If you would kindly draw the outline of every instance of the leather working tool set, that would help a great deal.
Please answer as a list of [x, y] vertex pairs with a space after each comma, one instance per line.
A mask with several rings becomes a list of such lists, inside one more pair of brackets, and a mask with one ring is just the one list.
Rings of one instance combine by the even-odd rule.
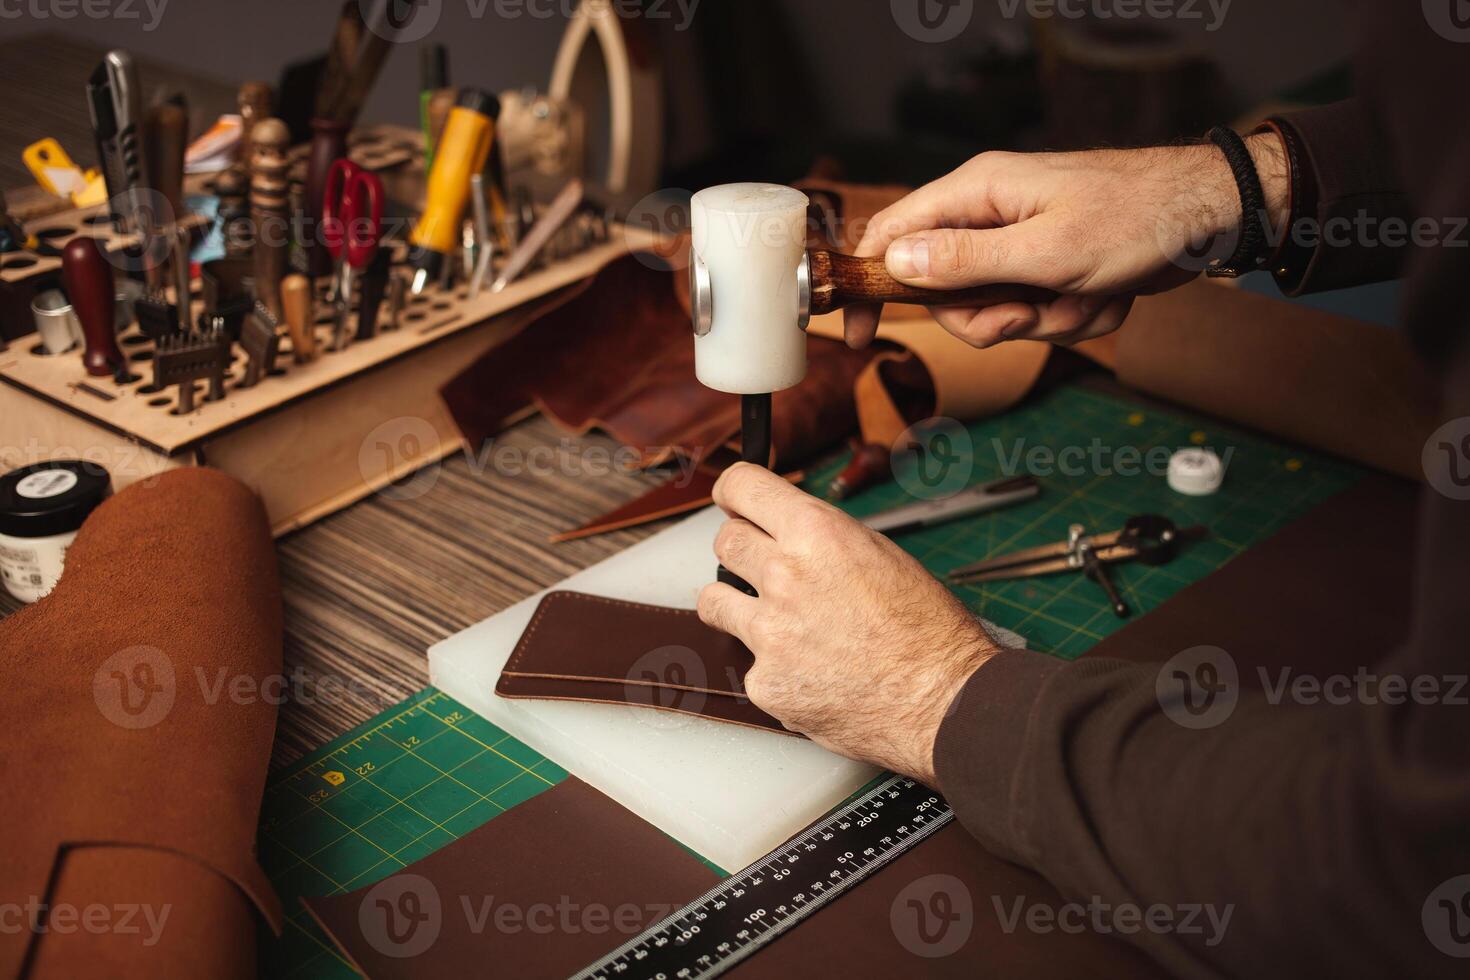
[[[85, 94], [111, 199], [107, 205], [49, 214], [5, 225], [0, 258], [0, 330], [13, 346], [0, 363], [0, 438], [23, 446], [33, 418], [116, 459], [145, 452], [143, 466], [114, 467], [120, 486], [169, 468], [208, 460], [257, 486], [277, 534], [314, 520], [460, 448], [459, 435], [438, 401], [436, 389], [492, 344], [519, 330], [554, 295], [629, 249], [653, 244], [653, 236], [617, 226], [587, 194], [574, 166], [560, 196], [539, 202], [506, 186], [496, 96], [473, 89], [457, 92], [437, 140], [433, 168], [424, 168], [422, 134], [391, 127], [353, 128], [387, 52], [392, 25], [368, 21], [393, 5], [343, 3], [307, 144], [293, 147], [285, 123], [274, 118], [271, 86], [251, 81], [239, 90], [241, 142], [238, 161], [219, 174], [184, 174], [189, 115], [176, 99], [148, 109], [146, 80], [126, 51], [113, 51], [98, 65]], [[396, 418], [424, 418], [434, 432], [396, 443], [392, 452], [359, 462], [357, 451], [377, 426]], [[220, 202], [212, 225], [223, 256], [194, 264], [189, 255], [199, 231], [210, 231], [211, 194]], [[297, 453], [314, 463], [307, 481], [277, 463]], [[398, 218], [428, 187], [421, 214], [406, 223]], [[307, 420], [327, 416], [337, 424], [322, 428]]]
[[[112, 328], [114, 273], [92, 238], [74, 238], [62, 254], [67, 290], [86, 340], [82, 356], [87, 374], [114, 378], [117, 398], [136, 394], [158, 409], [171, 386], [180, 388], [171, 411], [188, 415], [197, 409], [191, 386], [202, 376], [209, 381], [205, 402], [219, 401], [229, 387], [247, 387], [271, 378], [276, 366], [253, 358], [243, 374], [229, 371], [233, 347], [246, 329], [244, 320], [259, 317], [252, 330], [279, 333], [288, 321], [282, 290], [294, 264], [309, 274], [307, 282], [331, 308], [329, 354], [403, 325], [410, 302], [392, 266], [403, 263], [402, 250], [382, 241], [386, 193], [382, 179], [347, 156], [347, 132], [387, 50], [380, 24], [365, 32], [360, 60], [340, 65], [323, 86], [323, 103], [304, 171], [293, 174], [287, 130], [269, 113], [270, 93], [254, 82], [241, 93], [253, 113], [248, 146], [248, 219], [231, 209], [231, 256], [204, 270], [214, 285], [196, 306], [189, 254], [192, 239], [177, 221], [187, 216], [182, 194], [187, 114], [171, 104], [145, 114], [141, 109], [143, 84], [129, 54], [115, 50], [99, 65], [87, 92], [117, 229], [141, 239], [140, 265], [147, 289], [121, 317], [138, 322], [138, 334], [125, 333], [120, 348]], [[450, 115], [429, 181], [428, 203], [411, 236], [409, 262], [419, 269], [411, 294], [447, 311], [454, 305], [454, 265], [444, 260], [460, 250], [461, 230], [474, 230], [468, 249], [488, 270], [496, 242], [487, 225], [465, 224], [473, 182], [491, 154], [499, 100], [487, 93], [466, 90]], [[569, 229], [554, 254], [573, 254], [606, 240], [605, 225], [572, 221], [580, 196], [572, 209], [562, 208], [555, 224], [541, 225], [514, 256], [501, 256], [500, 292], [545, 251], [555, 233]], [[279, 349], [304, 365], [316, 357], [318, 322], [298, 315]], [[127, 390], [143, 378], [129, 366], [152, 359], [153, 383]], [[306, 224], [295, 222], [293, 202], [299, 193]], [[290, 283], [296, 310], [302, 309], [299, 280]], [[519, 240], [519, 229], [496, 228], [497, 233]], [[298, 226], [306, 229], [299, 246], [291, 241]], [[436, 293], [424, 297], [432, 275]], [[343, 31], [355, 22], [344, 14]]]

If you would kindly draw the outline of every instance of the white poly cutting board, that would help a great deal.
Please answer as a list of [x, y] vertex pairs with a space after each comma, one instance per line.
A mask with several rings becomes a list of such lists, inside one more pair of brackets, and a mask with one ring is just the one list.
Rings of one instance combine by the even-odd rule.
[[[801, 739], [714, 722], [692, 716], [619, 705], [501, 699], [493, 693], [496, 681], [544, 593], [539, 593], [429, 649], [431, 683], [720, 867], [732, 871], [741, 869], [786, 840], [866, 783], [877, 771], [873, 767], [846, 760]], [[694, 609], [699, 587], [712, 579], [716, 567], [711, 545], [724, 514], [709, 507], [677, 525], [567, 579], [555, 588], [671, 607]]]
[[[498, 677], [543, 596], [543, 591], [429, 649], [431, 683], [720, 867], [732, 872], [744, 868], [800, 831], [875, 776], [876, 768], [841, 758], [805, 740], [674, 713], [623, 705], [502, 699], [493, 692]], [[557, 585], [556, 589], [692, 610], [700, 588], [714, 576], [713, 540], [725, 515], [712, 506]], [[1021, 638], [997, 629], [1008, 645], [1025, 646]]]

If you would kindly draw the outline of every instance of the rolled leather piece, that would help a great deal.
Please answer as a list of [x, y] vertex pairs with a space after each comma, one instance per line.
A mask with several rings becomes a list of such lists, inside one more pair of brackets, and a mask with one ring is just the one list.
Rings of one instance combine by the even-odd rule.
[[1138, 390], [1416, 481], [1423, 478], [1421, 454], [1425, 440], [1437, 427], [1438, 387], [1426, 366], [1398, 331], [1200, 280], [1171, 292], [1139, 299], [1116, 339], [1111, 364], [1121, 382]]
[[742, 681], [754, 658], [739, 640], [706, 626], [694, 611], [661, 607], [568, 591], [554, 591], [543, 598], [497, 681], [496, 694], [511, 699], [568, 700], [621, 704], [706, 717], [719, 721], [794, 735], [746, 698]]
[[0, 647], [8, 670], [0, 705], [9, 730], [0, 751], [0, 812], [6, 813], [6, 844], [0, 848], [0, 897], [29, 904], [25, 929], [0, 929], [0, 976], [254, 977], [256, 930], [260, 918], [279, 931], [280, 905], [253, 854], [276, 714], [265, 680], [282, 669], [282, 605], [269, 524], [259, 499], [241, 483], [215, 470], [177, 469], [133, 485], [103, 504], [90, 516], [67, 554], [65, 572], [52, 594], [0, 622]]

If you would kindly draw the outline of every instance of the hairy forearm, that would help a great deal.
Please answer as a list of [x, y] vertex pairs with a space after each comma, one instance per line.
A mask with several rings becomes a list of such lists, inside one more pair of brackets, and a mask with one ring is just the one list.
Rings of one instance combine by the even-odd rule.
[[[1207, 225], [1199, 230], [1222, 236], [1230, 235], [1239, 230], [1243, 217], [1241, 197], [1232, 171], [1221, 150], [1211, 143], [1173, 151], [1185, 154], [1187, 168], [1199, 174], [1201, 212]], [[1279, 136], [1271, 132], [1250, 135], [1245, 141], [1260, 178], [1265, 204], [1265, 213], [1259, 216], [1269, 233], [1283, 228], [1290, 217], [1290, 191], [1289, 168], [1285, 148]]]

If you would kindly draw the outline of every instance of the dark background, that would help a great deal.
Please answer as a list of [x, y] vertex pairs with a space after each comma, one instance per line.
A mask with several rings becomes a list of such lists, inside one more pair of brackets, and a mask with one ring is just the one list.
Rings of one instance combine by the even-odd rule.
[[[1052, 127], [1011, 132], [1003, 122], [1030, 112], [1032, 92], [1016, 91], [1013, 76], [964, 79], [964, 71], [998, 50], [1024, 59], [1048, 38], [1074, 38], [1092, 28], [1150, 34], [1149, 45], [1193, 50], [1218, 73], [1218, 80], [1172, 85], [1171, 99], [1194, 105], [1200, 118], [1242, 112], [1313, 82], [1342, 64], [1353, 43], [1349, 5], [1339, 0], [1233, 0], [1216, 31], [1208, 0], [1175, 0], [1201, 17], [1091, 22], [1058, 16], [1034, 21], [1015, 0], [948, 0], [969, 22], [959, 37], [938, 44], [916, 40], [901, 29], [895, 9], [927, 2], [933, 15], [945, 13], [939, 0], [700, 0], [686, 30], [677, 0], [656, 0], [661, 5], [644, 21], [654, 29], [670, 75], [670, 178], [719, 173], [718, 160], [745, 178], [794, 179], [815, 151], [846, 153], [848, 166], [880, 171], [856, 176], [913, 180], [931, 151], [935, 162], [994, 144], [1034, 148], [1096, 139], [1136, 143], [1124, 124], [1159, 97], [1132, 92], [1119, 95], [1093, 86], [1057, 93], [1051, 106]], [[126, 47], [139, 57], [233, 85], [245, 79], [277, 80], [284, 66], [323, 52], [340, 5], [332, 0], [166, 0], [156, 21], [143, 0], [88, 0], [121, 10], [125, 3], [138, 18], [62, 16], [70, 0], [6, 0], [0, 11], [0, 39], [47, 31], [105, 47]], [[438, 10], [438, 25], [429, 38], [450, 48], [453, 83], [501, 90], [527, 84], [544, 89], [572, 0], [419, 0]], [[411, 44], [394, 51], [363, 114], [364, 120], [416, 123], [418, 55]], [[935, 140], [936, 119], [944, 120], [973, 139]], [[1078, 123], [1094, 123], [1101, 132], [1079, 132]], [[35, 120], [36, 136], [45, 135], [46, 120]], [[1076, 10], [1094, 0], [1070, 0]]]
[[[814, 173], [861, 182], [919, 185], [986, 149], [1071, 149], [1195, 138], [1220, 121], [1248, 124], [1276, 108], [1338, 99], [1351, 93], [1351, 52], [1357, 42], [1351, 0], [1228, 0], [1221, 18], [1208, 0], [615, 0], [621, 11], [641, 2], [647, 14], [627, 22], [660, 57], [665, 76], [665, 171], [660, 184], [677, 198], [695, 188], [732, 180], [795, 181]], [[0, 91], [27, 86], [42, 74], [73, 79], [78, 98], [51, 113], [9, 112], [0, 99], [0, 178], [11, 188], [29, 182], [18, 149], [43, 136], [57, 136], [83, 166], [94, 164], [81, 90], [96, 59], [107, 47], [129, 48], [144, 68], [145, 88], [162, 89], [188, 78], [195, 134], [233, 106], [233, 92], [242, 80], [280, 81], [284, 70], [323, 55], [342, 5], [336, 0], [150, 0], [108, 0], [0, 0]], [[417, 0], [436, 24], [425, 40], [449, 48], [452, 84], [499, 90], [548, 87], [553, 60], [576, 0]], [[419, 44], [394, 47], [360, 119], [417, 125]], [[1392, 323], [1396, 287], [1390, 285], [1307, 299], [1307, 303], [1366, 319]], [[910, 31], [921, 5], [931, 18], [960, 17], [963, 30], [943, 42], [927, 42]], [[44, 34], [66, 39], [64, 59], [51, 44], [44, 56], [25, 40]], [[1270, 276], [1253, 275], [1243, 285], [1276, 295]], [[1129, 20], [1095, 14], [1131, 6], [1144, 14]], [[1031, 16], [1050, 8], [1089, 16]], [[111, 15], [86, 17], [82, 2]], [[1161, 5], [1176, 16], [1146, 16]]]

